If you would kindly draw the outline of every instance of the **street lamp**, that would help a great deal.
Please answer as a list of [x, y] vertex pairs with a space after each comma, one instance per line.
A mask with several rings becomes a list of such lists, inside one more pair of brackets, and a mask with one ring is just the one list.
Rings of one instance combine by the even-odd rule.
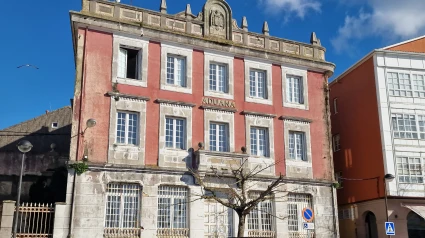
[[17, 234], [17, 223], [20, 205], [20, 198], [21, 192], [22, 178], [24, 170], [25, 153], [29, 152], [32, 148], [33, 146], [29, 141], [25, 140], [18, 142], [17, 146], [19, 150], [19, 151], [23, 153], [22, 155], [21, 168], [19, 182], [18, 186], [18, 190], [16, 206], [14, 222], [13, 234], [13, 238], [16, 238]]
[[[388, 206], [387, 197], [387, 190], [386, 181], [390, 182], [396, 177], [392, 174], [386, 174], [383, 179], [384, 185], [385, 204], [386, 216], [386, 221], [389, 222]], [[388, 237], [390, 237], [389, 235]]]

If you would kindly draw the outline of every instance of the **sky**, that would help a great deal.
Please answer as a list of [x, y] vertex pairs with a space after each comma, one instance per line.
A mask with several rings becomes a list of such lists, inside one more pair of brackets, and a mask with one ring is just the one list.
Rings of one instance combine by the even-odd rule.
[[[3, 11], [0, 15], [1, 29], [0, 46], [2, 57], [0, 68], [1, 72], [0, 77], [3, 99], [0, 105], [0, 129], [28, 120], [43, 114], [48, 110], [53, 110], [69, 105], [74, 92], [75, 69], [69, 17], [69, 10], [81, 11], [81, 0], [52, 1], [54, 0], [36, 1], [29, 0], [17, 1], [2, 1]], [[423, 35], [425, 34], [425, 0], [256, 0], [227, 0], [232, 9], [233, 18], [237, 20], [239, 25], [243, 16], [247, 17], [249, 31], [261, 32], [264, 20], [268, 22], [271, 36], [309, 43], [311, 32], [315, 31], [326, 51], [326, 60], [337, 64], [333, 78], [339, 75], [372, 50]], [[184, 10], [187, 3], [191, 4], [192, 13], [196, 14], [201, 11], [205, 0], [167, 0], [168, 13], [173, 14]], [[160, 0], [120, 0], [125, 4], [129, 4], [148, 9], [159, 10]], [[16, 68], [24, 64], [30, 64], [39, 68], [28, 67]]]

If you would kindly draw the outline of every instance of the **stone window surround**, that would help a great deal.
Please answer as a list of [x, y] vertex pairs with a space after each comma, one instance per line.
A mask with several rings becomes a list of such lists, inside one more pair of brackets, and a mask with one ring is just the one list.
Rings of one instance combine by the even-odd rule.
[[[291, 165], [303, 167], [312, 167], [312, 161], [311, 144], [310, 127], [310, 123], [286, 119], [284, 119], [284, 133], [285, 155], [285, 161], [287, 166], [291, 166]], [[289, 131], [303, 132], [305, 133], [306, 151], [307, 161], [301, 161], [290, 159], [289, 152]]]
[[[210, 52], [204, 52], [204, 95], [207, 96], [228, 99], [234, 99], [234, 68], [233, 66], [234, 56], [226, 55], [222, 53], [218, 54]], [[209, 88], [210, 67], [210, 63], [214, 63], [223, 64], [227, 66], [228, 93], [219, 92], [215, 91], [210, 91]]]
[[[257, 103], [262, 104], [273, 105], [272, 83], [272, 63], [260, 62], [262, 61], [251, 59], [244, 59], [245, 73], [245, 101], [248, 102]], [[267, 85], [266, 83], [267, 91], [267, 99], [264, 99], [250, 96], [250, 69], [262, 70], [266, 72], [266, 77]]]
[[[290, 67], [286, 66], [281, 66], [282, 74], [282, 87], [283, 105], [284, 107], [295, 108], [305, 110], [309, 110], [308, 91], [307, 70], [303, 68]], [[286, 93], [286, 86], [287, 80], [286, 82], [287, 75], [291, 75], [299, 77], [303, 78], [302, 79], [303, 101], [303, 104], [300, 104], [287, 102]]]
[[[182, 161], [189, 156], [189, 151], [192, 146], [192, 106], [185, 105], [181, 105], [162, 102], [160, 105], [160, 116], [159, 149], [159, 167], [174, 167], [177, 163], [181, 168], [185, 168], [189, 161]], [[165, 140], [165, 125], [166, 117], [185, 118], [185, 130], [186, 128], [185, 137], [185, 141], [186, 149], [182, 150], [181, 149], [167, 148]], [[172, 159], [176, 159], [172, 164], [166, 161]]]
[[[192, 63], [193, 53], [193, 49], [181, 46], [174, 45], [167, 43], [161, 43], [161, 87], [160, 85], [161, 90], [165, 90], [183, 93], [192, 94], [192, 69], [193, 65]], [[167, 58], [169, 54], [172, 55], [184, 57], [186, 60], [186, 87], [182, 87], [177, 85], [173, 85], [167, 84]]]
[[[113, 54], [112, 75], [112, 79], [113, 83], [117, 83], [131, 85], [136, 86], [147, 87], [148, 61], [148, 55], [149, 41], [145, 39], [138, 37], [139, 38], [134, 38], [130, 36], [124, 36], [113, 34]], [[138, 63], [137, 67], [138, 73], [138, 79], [120, 78], [118, 76], [118, 60], [119, 50], [122, 46], [126, 47], [140, 50], [138, 58]]]
[[210, 126], [209, 126], [211, 122], [215, 122], [224, 123], [228, 125], [229, 135], [229, 139], [228, 137], [229, 143], [229, 152], [234, 152], [235, 150], [234, 135], [234, 113], [232, 112], [218, 110], [212, 109], [204, 109], [204, 132], [205, 148], [206, 150], [210, 150]]
[[[144, 165], [145, 160], [146, 122], [146, 100], [142, 99], [127, 98], [120, 96], [115, 96], [111, 101], [110, 125], [109, 134], [109, 140], [108, 163], [119, 164]], [[138, 145], [128, 145], [116, 144], [117, 111], [122, 111], [126, 112], [137, 113], [139, 121], [138, 130]], [[136, 154], [138, 159], [135, 160], [131, 159], [125, 159], [126, 155], [132, 157]]]
[[[274, 133], [273, 118], [271, 117], [262, 116], [249, 114], [245, 114], [245, 123], [246, 143], [246, 147], [249, 154], [250, 154], [251, 143], [250, 132], [251, 127], [260, 127], [268, 129], [269, 157], [265, 157], [253, 155], [249, 155], [249, 163], [250, 169], [254, 169], [258, 165], [263, 166], [267, 166], [271, 165], [275, 163], [274, 144]], [[271, 166], [268, 171], [264, 171], [264, 173], [274, 173], [275, 169], [275, 166]]]

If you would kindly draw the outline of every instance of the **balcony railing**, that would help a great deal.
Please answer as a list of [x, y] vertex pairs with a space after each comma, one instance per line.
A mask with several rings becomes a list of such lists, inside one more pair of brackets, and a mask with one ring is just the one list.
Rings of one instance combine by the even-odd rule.
[[104, 237], [107, 238], [114, 238], [118, 237], [123, 238], [139, 238], [141, 233], [141, 228], [105, 228], [104, 231]]
[[19, 208], [19, 215], [17, 218], [17, 227], [18, 225], [17, 233], [17, 237], [24, 238], [22, 237], [29, 238], [31, 237], [36, 238], [48, 238], [53, 237], [53, 233], [54, 215], [55, 209], [53, 204], [43, 204], [23, 203]]
[[275, 236], [275, 232], [273, 231], [265, 231], [255, 230], [252, 230], [248, 231], [248, 237], [267, 237], [274, 238]]
[[189, 229], [185, 228], [180, 229], [176, 229], [166, 228], [167, 229], [162, 228], [157, 230], [157, 237], [162, 238], [188, 238], [189, 236]]

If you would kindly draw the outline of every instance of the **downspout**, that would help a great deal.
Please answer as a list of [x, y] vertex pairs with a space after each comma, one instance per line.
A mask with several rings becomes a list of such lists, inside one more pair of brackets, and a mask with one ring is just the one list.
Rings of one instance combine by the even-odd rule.
[[[333, 182], [335, 178], [334, 174], [334, 170], [332, 142], [331, 128], [330, 115], [331, 115], [330, 108], [330, 104], [329, 91], [330, 93], [329, 85], [328, 81], [333, 72], [327, 71], [324, 75], [325, 81], [324, 88], [326, 108], [325, 107], [325, 112], [327, 128], [327, 134], [329, 145], [328, 143], [329, 149], [328, 147], [329, 155], [329, 163], [332, 176], [332, 180]], [[333, 222], [334, 236], [335, 238], [339, 238], [340, 237], [339, 232], [338, 217], [338, 213], [336, 207], [337, 207], [336, 190], [332, 185], [331, 187], [332, 198]]]
[[[86, 51], [87, 35], [88, 29], [86, 26], [85, 30], [83, 52], [82, 66], [82, 70], [81, 75], [82, 73], [82, 79], [80, 93], [80, 106], [79, 110], [78, 129], [78, 136], [76, 150], [76, 157], [75, 159], [77, 162], [80, 154], [79, 152], [80, 144], [81, 129], [82, 131], [81, 124], [82, 113], [83, 99], [83, 94], [85, 87], [85, 77], [86, 61], [85, 63], [86, 55]], [[75, 187], [77, 173], [76, 175], [76, 173], [74, 169], [73, 187], [72, 191], [73, 191], [72, 195], [70, 220], [69, 233], [68, 237], [73, 238], [73, 232], [74, 222], [73, 222], [75, 214], [75, 202], [74, 204], [76, 193], [76, 185]]]

